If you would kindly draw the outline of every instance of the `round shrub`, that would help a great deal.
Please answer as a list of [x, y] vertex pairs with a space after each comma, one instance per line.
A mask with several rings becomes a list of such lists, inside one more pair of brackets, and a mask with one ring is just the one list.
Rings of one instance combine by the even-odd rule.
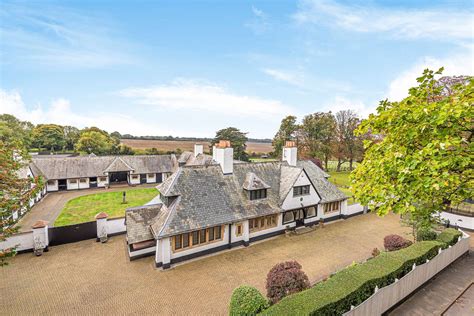
[[229, 315], [234, 316], [240, 316], [255, 315], [262, 311], [268, 307], [268, 302], [260, 292], [256, 288], [249, 286], [240, 286], [234, 290], [231, 299], [229, 311]]
[[425, 228], [417, 231], [416, 241], [421, 241], [436, 240], [437, 238], [437, 233], [431, 229], [427, 228]]
[[302, 266], [296, 261], [286, 261], [288, 262], [283, 262], [276, 265], [271, 269], [267, 275], [266, 286], [267, 292], [267, 296], [273, 304], [279, 301], [286, 296], [306, 289], [310, 287], [309, 279], [305, 273], [301, 270]]
[[384, 244], [385, 250], [390, 251], [400, 250], [409, 246], [413, 243], [412, 242], [406, 239], [401, 236], [394, 234], [390, 235], [387, 235], [384, 239]]

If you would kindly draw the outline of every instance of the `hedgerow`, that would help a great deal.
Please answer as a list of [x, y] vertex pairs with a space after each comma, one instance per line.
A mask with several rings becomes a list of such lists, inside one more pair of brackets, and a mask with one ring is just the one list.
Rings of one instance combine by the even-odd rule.
[[361, 264], [351, 266], [335, 274], [326, 281], [320, 282], [310, 289], [285, 297], [278, 303], [263, 311], [260, 315], [340, 315], [350, 310], [351, 305], [357, 306], [373, 294], [376, 286], [381, 288], [394, 282], [395, 278], [401, 278], [411, 270], [414, 263], [419, 265], [436, 256], [439, 248], [444, 244], [439, 241], [421, 241], [401, 250], [390, 252], [384, 252], [371, 260]]
[[460, 231], [453, 228], [448, 228], [446, 229], [445, 229], [438, 235], [437, 240], [445, 244], [446, 245], [442, 248], [446, 248], [453, 245], [457, 242], [459, 237], [463, 235]]

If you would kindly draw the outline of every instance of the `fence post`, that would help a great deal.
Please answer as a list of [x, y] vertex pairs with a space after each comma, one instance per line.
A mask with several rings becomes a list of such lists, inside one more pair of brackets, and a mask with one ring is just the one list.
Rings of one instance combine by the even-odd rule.
[[96, 241], [99, 242], [105, 243], [107, 240], [107, 220], [108, 216], [109, 215], [104, 212], [100, 212], [95, 216], [97, 227], [97, 236]]
[[47, 252], [48, 250], [49, 243], [48, 228], [48, 222], [43, 220], [38, 220], [33, 226], [32, 224], [33, 234], [33, 239], [34, 251], [35, 255], [40, 256], [42, 255], [43, 251]]

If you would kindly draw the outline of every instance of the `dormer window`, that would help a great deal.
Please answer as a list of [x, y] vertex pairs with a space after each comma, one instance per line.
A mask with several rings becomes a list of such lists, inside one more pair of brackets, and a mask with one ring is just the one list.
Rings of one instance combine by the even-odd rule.
[[259, 189], [257, 190], [253, 190], [249, 191], [249, 196], [250, 200], [254, 200], [263, 199], [267, 197], [267, 189]]
[[308, 195], [310, 194], [310, 185], [305, 185], [303, 186], [297, 186], [293, 188], [293, 196], [295, 197], [299, 196]]

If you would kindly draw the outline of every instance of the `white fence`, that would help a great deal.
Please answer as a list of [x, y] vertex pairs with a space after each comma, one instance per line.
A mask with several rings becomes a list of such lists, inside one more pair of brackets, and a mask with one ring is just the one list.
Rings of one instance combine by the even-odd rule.
[[426, 263], [415, 267], [413, 270], [396, 282], [383, 288], [376, 290], [375, 293], [361, 304], [343, 315], [348, 316], [380, 315], [402, 300], [416, 289], [441, 271], [458, 258], [469, 250], [469, 236], [463, 232], [463, 237], [453, 246], [441, 251], [438, 255]]
[[121, 233], [126, 231], [125, 220], [125, 218], [121, 217], [123, 218], [109, 219], [107, 221], [107, 232], [109, 235]]
[[1, 250], [11, 248], [15, 246], [17, 251], [23, 251], [33, 249], [34, 245], [33, 231], [28, 231], [30, 232], [20, 233], [16, 234], [10, 237], [6, 240], [2, 242], [0, 242], [0, 248]]
[[343, 215], [349, 216], [355, 214], [360, 213], [364, 211], [364, 206], [361, 206], [363, 205], [356, 203], [358, 204], [354, 204], [347, 206], [347, 210], [345, 211]]

